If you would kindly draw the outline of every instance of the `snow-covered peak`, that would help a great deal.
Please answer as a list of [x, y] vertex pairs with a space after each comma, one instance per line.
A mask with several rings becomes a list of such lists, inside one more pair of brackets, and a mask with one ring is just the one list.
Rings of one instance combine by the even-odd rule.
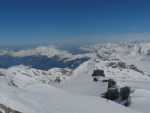
[[130, 47], [128, 48], [135, 46], [135, 45], [139, 45], [143, 43], [146, 43], [146, 41], [140, 40], [134, 40], [130, 41], [125, 41], [120, 43], [120, 45], [126, 47]]
[[71, 69], [67, 69], [59, 68], [53, 68], [47, 71], [52, 75], [66, 75], [70, 76], [72, 72]]
[[108, 44], [100, 44], [87, 47], [83, 47], [80, 49], [87, 51], [89, 51], [96, 54], [97, 58], [99, 58], [104, 60], [108, 59], [106, 60], [117, 59], [122, 59], [121, 56], [123, 54], [127, 52], [126, 48], [125, 50], [124, 47], [120, 46], [121, 45], [110, 43], [106, 43]]
[[98, 56], [96, 57], [104, 60], [110, 60], [114, 59], [123, 60], [128, 60], [128, 59], [136, 61], [143, 60], [143, 59], [145, 60], [149, 59], [150, 51], [150, 42], [138, 41], [132, 41], [128, 42], [124, 42], [120, 44], [106, 43], [108, 44], [101, 44], [85, 47], [80, 48], [85, 51], [89, 51], [89, 52], [94, 53]]
[[141, 54], [144, 55], [150, 55], [150, 43], [142, 43], [141, 45], [140, 43], [141, 50]]
[[87, 51], [97, 51], [101, 49], [104, 50], [113, 50], [120, 47], [119, 46], [118, 44], [111, 43], [107, 43], [105, 44], [100, 44], [94, 45], [83, 47], [81, 47], [82, 50]]
[[136, 58], [140, 57], [139, 58], [139, 59], [148, 58], [149, 58], [150, 52], [150, 42], [138, 41], [140, 42], [128, 42], [120, 45], [122, 46], [129, 51], [130, 55], [131, 56], [132, 56]]
[[36, 69], [29, 67], [21, 65], [17, 66], [14, 66], [7, 69], [0, 69], [0, 73], [2, 81], [6, 82], [10, 85], [20, 87], [25, 87], [39, 83], [47, 84], [51, 84], [51, 83], [55, 82], [55, 80], [59, 78], [60, 82], [65, 82], [66, 79], [69, 79], [72, 71], [69, 69], [64, 69], [58, 68], [50, 69], [49, 71], [45, 71]]

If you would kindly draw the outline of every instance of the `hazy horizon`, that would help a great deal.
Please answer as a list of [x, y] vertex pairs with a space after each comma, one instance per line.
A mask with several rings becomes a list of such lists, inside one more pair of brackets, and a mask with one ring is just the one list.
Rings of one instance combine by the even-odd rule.
[[96, 0], [92, 1], [88, 0], [57, 0], [53, 1], [41, 0], [7, 0], [3, 1], [0, 1], [0, 45], [10, 45], [45, 44], [54, 43], [77, 44], [79, 43], [84, 44], [104, 42], [114, 42], [131, 39], [136, 40], [146, 40], [150, 39], [150, 21], [149, 23], [150, 17], [150, 1], [146, 0], [139, 1], [123, 0]]

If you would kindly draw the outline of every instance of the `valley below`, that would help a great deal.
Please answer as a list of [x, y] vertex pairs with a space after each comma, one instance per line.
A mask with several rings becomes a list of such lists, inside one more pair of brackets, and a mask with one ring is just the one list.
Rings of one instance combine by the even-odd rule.
[[[114, 112], [119, 113], [149, 113], [150, 98], [150, 73], [149, 69], [150, 65], [149, 53], [150, 49], [150, 43], [143, 42], [133, 43], [111, 44], [102, 44], [79, 48], [86, 52], [78, 54], [72, 54], [66, 51], [58, 50], [51, 47], [40, 47], [33, 49], [17, 51], [7, 51], [1, 50], [0, 57], [1, 62], [0, 75], [0, 112], [5, 113], [110, 113]], [[114, 99], [107, 97], [109, 89], [108, 87], [110, 83], [110, 81], [114, 81], [115, 84], [110, 88], [116, 88], [119, 95]], [[121, 90], [125, 87], [130, 87], [130, 93], [126, 99], [127, 100], [123, 100]], [[5, 63], [6, 60], [4, 56], [9, 56], [9, 62]], [[129, 102], [128, 105], [124, 104], [125, 102]], [[14, 62], [8, 65], [10, 61]], [[117, 96], [112, 94], [111, 94], [111, 96]], [[42, 64], [42, 67], [38, 66]]]

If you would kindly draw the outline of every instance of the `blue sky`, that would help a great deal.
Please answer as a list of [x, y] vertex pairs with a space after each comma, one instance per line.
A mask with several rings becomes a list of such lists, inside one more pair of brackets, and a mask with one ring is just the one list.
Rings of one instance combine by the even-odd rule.
[[123, 40], [132, 38], [133, 39], [138, 39], [140, 40], [145, 39], [149, 39], [150, 33], [150, 0], [0, 0], [0, 45], [18, 44], [53, 43], [93, 43], [98, 42]]

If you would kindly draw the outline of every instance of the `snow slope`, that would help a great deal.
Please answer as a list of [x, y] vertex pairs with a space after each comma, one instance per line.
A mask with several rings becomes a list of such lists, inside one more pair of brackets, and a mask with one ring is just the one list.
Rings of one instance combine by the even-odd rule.
[[89, 96], [83, 95], [79, 95], [65, 92], [49, 85], [44, 85], [40, 84], [31, 86], [25, 89], [20, 89], [9, 87], [5, 84], [0, 83], [0, 102], [12, 108], [21, 112], [28, 113], [112, 113], [112, 109], [115, 111], [113, 112], [122, 113], [139, 113], [139, 112], [132, 110], [129, 109], [110, 101], [108, 103], [106, 100], [99, 97]]
[[117, 61], [105, 61], [97, 59], [92, 59], [82, 64], [76, 69], [73, 72], [72, 78], [69, 82], [68, 84], [62, 84], [65, 86], [60, 86], [67, 90], [71, 92], [74, 92], [82, 94], [93, 95], [97, 95], [97, 96], [106, 91], [107, 87], [107, 84], [105, 83], [93, 82], [93, 79], [92, 74], [93, 70], [99, 69], [103, 69], [105, 73], [105, 75], [107, 79], [111, 78], [117, 81], [132, 81], [130, 80], [139, 81], [150, 81], [150, 77], [146, 74], [144, 74], [140, 72], [133, 70], [127, 67], [128, 68], [122, 69], [121, 67], [113, 68], [108, 66], [109, 63], [113, 63], [112, 62], [117, 64], [119, 62]]
[[[93, 78], [91, 77], [93, 70], [98, 69], [103, 69], [105, 73], [105, 77], [106, 75], [105, 79], [113, 79], [118, 82], [117, 83], [119, 87], [128, 86], [129, 86], [134, 90], [132, 94], [131, 95], [131, 106], [128, 106], [131, 108], [140, 111], [144, 113], [149, 113], [149, 107], [150, 100], [149, 102], [150, 90], [149, 86], [150, 84], [150, 78], [148, 74], [142, 73], [141, 72], [137, 70], [133, 70], [131, 67], [130, 69], [128, 64], [125, 64], [126, 67], [125, 67], [121, 65], [123, 67], [119, 67], [118, 63], [121, 61], [113, 60], [110, 61], [108, 60], [92, 59], [82, 64], [76, 69], [73, 72], [72, 79], [66, 84], [61, 85], [59, 88], [60, 88], [67, 91], [68, 92], [72, 92], [76, 94], [91, 96], [100, 97], [101, 94], [107, 91], [107, 83], [104, 83], [100, 81], [98, 82], [93, 82]], [[111, 62], [115, 63], [118, 67], [113, 68], [115, 67], [108, 66], [108, 64], [113, 63]], [[99, 78], [100, 80], [104, 78]], [[141, 102], [142, 100], [142, 104]]]
[[[150, 43], [141, 42], [139, 43], [129, 43], [118, 45], [120, 44], [103, 44], [82, 48], [83, 49], [90, 52], [82, 54], [74, 55], [73, 56], [65, 52], [49, 49], [42, 47], [36, 49], [17, 51], [19, 52], [11, 52], [11, 54], [17, 57], [22, 57], [28, 55], [45, 55], [49, 57], [56, 55], [62, 56], [59, 58], [68, 58], [65, 60], [70, 60], [83, 57], [87, 57], [94, 58], [85, 62], [78, 67], [74, 70], [58, 68], [54, 68], [46, 71], [39, 70], [24, 66], [16, 66], [6, 69], [0, 69], [0, 103], [18, 111], [26, 113], [110, 113], [114, 112], [121, 113], [149, 113], [149, 107], [150, 103], [149, 99], [150, 95], [150, 90], [149, 86], [150, 84], [149, 57]], [[131, 104], [128, 108], [111, 101], [108, 101], [100, 97], [102, 93], [106, 92], [108, 83], [104, 83], [100, 80], [113, 78], [119, 87], [127, 86], [131, 87], [133, 91], [131, 95]], [[106, 77], [104, 78], [100, 77], [98, 82], [93, 82], [92, 74], [94, 69], [103, 69]], [[63, 84], [55, 84], [57, 77], [61, 80]]]
[[[72, 72], [70, 71], [72, 70], [55, 68], [48, 70], [50, 71], [44, 71], [31, 68], [24, 66], [16, 66], [6, 69], [2, 69], [0, 70], [1, 74], [0, 85], [0, 103], [5, 105], [10, 108], [21, 112], [28, 113], [71, 113], [112, 113], [113, 108], [115, 112], [120, 113], [138, 113], [138, 112], [125, 107], [116, 103], [109, 101], [108, 103], [107, 100], [100, 97], [100, 94], [106, 91], [107, 83], [97, 82], [93, 82], [93, 80], [91, 76], [92, 71], [98, 67], [96, 67], [97, 61], [92, 59], [84, 63]], [[56, 76], [63, 77], [72, 77], [72, 79], [66, 81], [66, 83], [62, 84], [52, 84], [53, 82], [56, 78]], [[41, 81], [46, 80], [43, 82]], [[54, 85], [55, 87], [51, 86]]]
[[149, 88], [150, 84], [150, 81], [140, 81], [130, 80], [132, 81], [127, 81], [119, 83], [117, 83], [121, 86], [127, 86], [125, 85], [132, 87], [134, 92], [131, 94], [131, 106], [130, 104], [129, 108], [135, 109], [144, 113], [149, 113], [149, 108], [150, 102], [149, 97], [150, 99], [150, 86]]
[[73, 77], [67, 84], [64, 84], [60, 86], [60, 87], [65, 90], [71, 92], [78, 93], [76, 94], [88, 95], [95, 96], [99, 97], [101, 93], [106, 91], [107, 87], [107, 83], [105, 83], [93, 82], [93, 78], [91, 77], [92, 73], [93, 70], [96, 69], [95, 64], [96, 63], [92, 60], [90, 60], [82, 64], [76, 69], [73, 72], [72, 78]]
[[17, 87], [24, 88], [28, 86], [40, 83], [46, 84], [50, 84], [55, 83], [56, 78], [59, 78], [61, 82], [64, 82], [68, 80], [69, 79], [72, 72], [72, 70], [68, 69], [57, 68], [53, 68], [47, 71], [40, 70], [36, 69], [21, 65], [17, 66], [11, 67], [7, 69], [0, 69], [0, 75], [1, 81], [4, 81], [11, 86], [15, 86]]

